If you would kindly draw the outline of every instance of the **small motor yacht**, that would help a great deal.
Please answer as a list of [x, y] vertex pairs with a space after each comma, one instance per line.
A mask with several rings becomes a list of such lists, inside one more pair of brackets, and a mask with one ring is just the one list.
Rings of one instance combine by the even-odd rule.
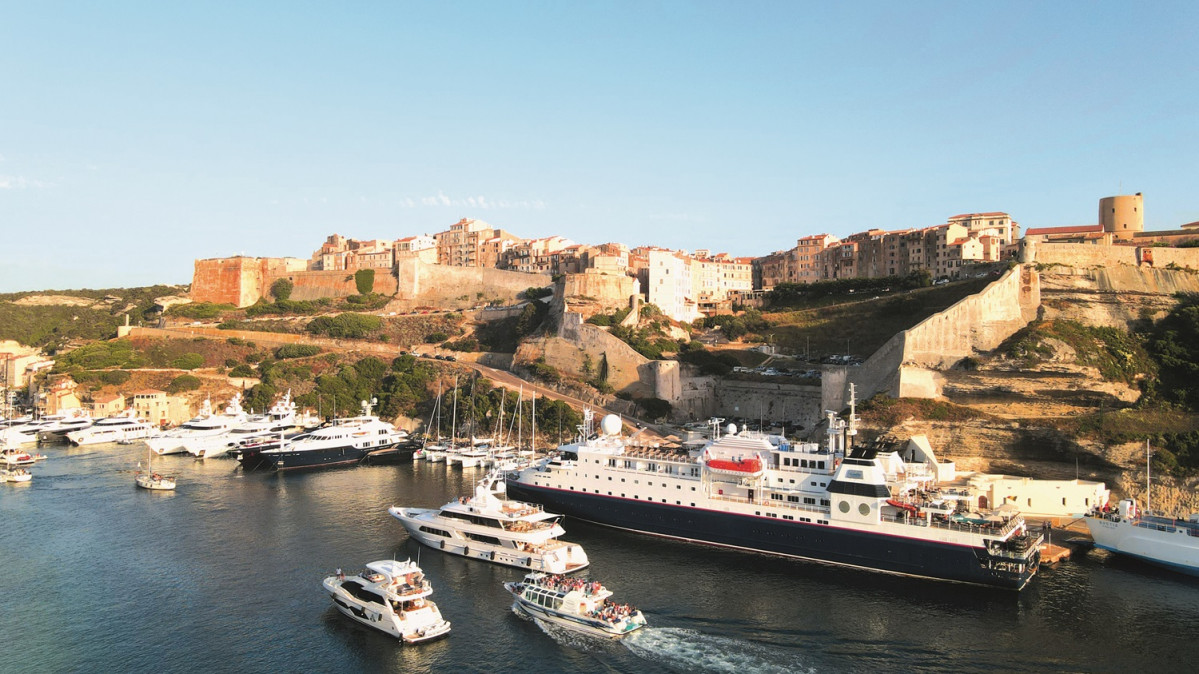
[[22, 468], [14, 469], [0, 469], [0, 482], [26, 483], [31, 481], [32, 475], [30, 472]]
[[645, 626], [646, 620], [636, 607], [609, 602], [612, 592], [598, 582], [554, 574], [535, 573], [528, 573], [520, 582], [505, 582], [504, 586], [515, 598], [514, 608], [524, 614], [562, 627], [594, 636], [612, 639], [623, 637]]
[[381, 560], [367, 564], [366, 569], [356, 575], [348, 576], [340, 572], [323, 579], [323, 586], [340, 612], [355, 621], [386, 633], [407, 643], [418, 643], [442, 637], [450, 632], [450, 623], [444, 619], [435, 603], [428, 599], [433, 589], [419, 567], [411, 561]]

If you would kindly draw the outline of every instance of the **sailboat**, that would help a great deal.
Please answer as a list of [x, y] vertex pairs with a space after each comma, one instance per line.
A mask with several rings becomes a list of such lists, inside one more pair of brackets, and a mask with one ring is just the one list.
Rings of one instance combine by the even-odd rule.
[[138, 463], [139, 470], [135, 474], [135, 483], [137, 487], [150, 490], [173, 490], [177, 487], [174, 477], [163, 476], [151, 470], [151, 463], [153, 455], [153, 450], [147, 445], [147, 469], [144, 473], [141, 469], [141, 462]]
[[1106, 503], [1094, 509], [1084, 518], [1097, 547], [1190, 575], [1199, 577], [1199, 514], [1192, 514], [1185, 520], [1153, 514], [1151, 510], [1150, 479], [1151, 447], [1146, 440], [1146, 510], [1140, 513], [1133, 499], [1122, 499], [1113, 512]]

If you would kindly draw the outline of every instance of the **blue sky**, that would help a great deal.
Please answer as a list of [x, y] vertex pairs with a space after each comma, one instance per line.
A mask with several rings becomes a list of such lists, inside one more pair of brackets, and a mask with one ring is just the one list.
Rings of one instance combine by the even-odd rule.
[[0, 7], [0, 231], [0, 291], [189, 282], [194, 258], [237, 255], [306, 257], [330, 234], [382, 239], [441, 231], [462, 217], [477, 218], [526, 237], [560, 234], [583, 243], [620, 242], [758, 255], [792, 246], [800, 235], [935, 225], [963, 212], [1005, 210], [1025, 227], [1095, 223], [1099, 197], [1143, 191], [1148, 228], [1165, 229], [1199, 219], [1199, 3], [763, 2], [69, 2], [1, 2]]

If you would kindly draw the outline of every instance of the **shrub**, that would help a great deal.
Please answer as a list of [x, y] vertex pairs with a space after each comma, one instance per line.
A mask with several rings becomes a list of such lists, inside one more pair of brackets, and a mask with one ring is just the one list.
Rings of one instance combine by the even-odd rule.
[[442, 346], [448, 349], [464, 352], [470, 352], [477, 351], [479, 346], [478, 341], [473, 338], [466, 338], [455, 341], [447, 342]]
[[217, 317], [221, 312], [237, 310], [235, 306], [231, 304], [221, 304], [215, 303], [202, 302], [180, 305], [176, 305], [169, 308], [166, 313], [167, 315], [194, 319], [211, 319]]
[[197, 377], [193, 375], [188, 375], [184, 374], [174, 378], [167, 387], [167, 392], [171, 394], [177, 394], [186, 391], [199, 389], [201, 385], [201, 380]]
[[316, 355], [322, 352], [321, 348], [315, 345], [293, 344], [277, 347], [274, 352], [275, 359], [301, 358]]
[[354, 279], [357, 291], [361, 295], [367, 295], [373, 291], [375, 273], [374, 269], [361, 269], [354, 273]]
[[443, 332], [434, 332], [425, 336], [424, 341], [431, 344], [434, 343], [440, 343], [445, 341], [448, 339], [448, 335]]
[[656, 420], [661, 419], [670, 415], [673, 409], [672, 405], [668, 401], [658, 398], [643, 398], [637, 400], [637, 404], [641, 407], [647, 417], [652, 420]]
[[238, 364], [231, 369], [228, 373], [229, 376], [234, 377], [255, 377], [255, 370], [246, 364]]
[[178, 369], [193, 370], [205, 365], [204, 357], [200, 354], [194, 353], [187, 353], [169, 362], [171, 366]]
[[106, 371], [100, 374], [100, 380], [104, 383], [110, 385], [120, 385], [128, 382], [132, 375], [128, 371], [118, 370], [114, 370], [112, 371]]
[[271, 295], [277, 300], [283, 300], [285, 301], [289, 299], [294, 287], [293, 283], [289, 280], [284, 278], [280, 278], [273, 283], [270, 288]]
[[306, 326], [306, 330], [313, 334], [322, 334], [337, 338], [362, 338], [382, 328], [382, 320], [377, 316], [353, 313], [344, 313], [336, 316], [323, 316], [315, 318]]

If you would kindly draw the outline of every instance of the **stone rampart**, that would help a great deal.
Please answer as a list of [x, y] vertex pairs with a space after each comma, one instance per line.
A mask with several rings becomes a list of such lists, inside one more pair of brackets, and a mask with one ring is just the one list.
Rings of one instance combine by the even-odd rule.
[[656, 373], [651, 366], [653, 362], [638, 353], [624, 342], [597, 326], [583, 322], [580, 313], [568, 312], [561, 317], [558, 335], [537, 340], [527, 341], [519, 347], [515, 359], [516, 363], [530, 363], [540, 358], [563, 374], [573, 377], [581, 377], [585, 359], [589, 359], [593, 368], [598, 369], [606, 362], [608, 383], [617, 391], [624, 391], [643, 396], [656, 394]]
[[721, 378], [714, 383], [711, 411], [691, 416], [695, 419], [704, 419], [714, 415], [729, 418], [737, 417], [755, 420], [763, 420], [768, 424], [774, 425], [785, 421], [802, 426], [809, 430], [815, 427], [822, 417], [822, 387], [778, 382], [755, 382]]
[[426, 264], [414, 258], [405, 258], [397, 261], [396, 273], [397, 283], [397, 299], [410, 302], [415, 305], [428, 305], [446, 308], [466, 308], [495, 299], [509, 300], [531, 287], [544, 287], [550, 285], [552, 279], [547, 275], [474, 267], [459, 267]]
[[1199, 248], [1181, 248], [1121, 245], [1110, 246], [1062, 243], [1026, 243], [1023, 252], [1023, 261], [1044, 266], [1057, 265], [1080, 268], [1111, 267], [1120, 265], [1164, 268], [1172, 266], [1185, 269], [1199, 269]]
[[603, 311], [611, 311], [629, 307], [629, 298], [636, 293], [636, 280], [626, 275], [582, 273], [580, 274], [566, 274], [563, 280], [563, 295], [568, 303], [585, 302]]
[[[312, 300], [328, 297], [340, 298], [358, 294], [354, 271], [337, 270], [335, 271], [308, 271], [273, 273], [268, 276], [263, 286], [268, 292], [272, 284], [283, 277], [294, 283], [290, 299], [297, 300]], [[397, 292], [396, 279], [388, 269], [375, 269], [372, 291], [382, 295], [393, 295]]]
[[253, 304], [269, 290], [270, 278], [299, 272], [304, 269], [305, 261], [297, 258], [255, 258], [241, 256], [237, 257], [196, 260], [190, 294], [192, 301], [228, 304], [243, 307]]

